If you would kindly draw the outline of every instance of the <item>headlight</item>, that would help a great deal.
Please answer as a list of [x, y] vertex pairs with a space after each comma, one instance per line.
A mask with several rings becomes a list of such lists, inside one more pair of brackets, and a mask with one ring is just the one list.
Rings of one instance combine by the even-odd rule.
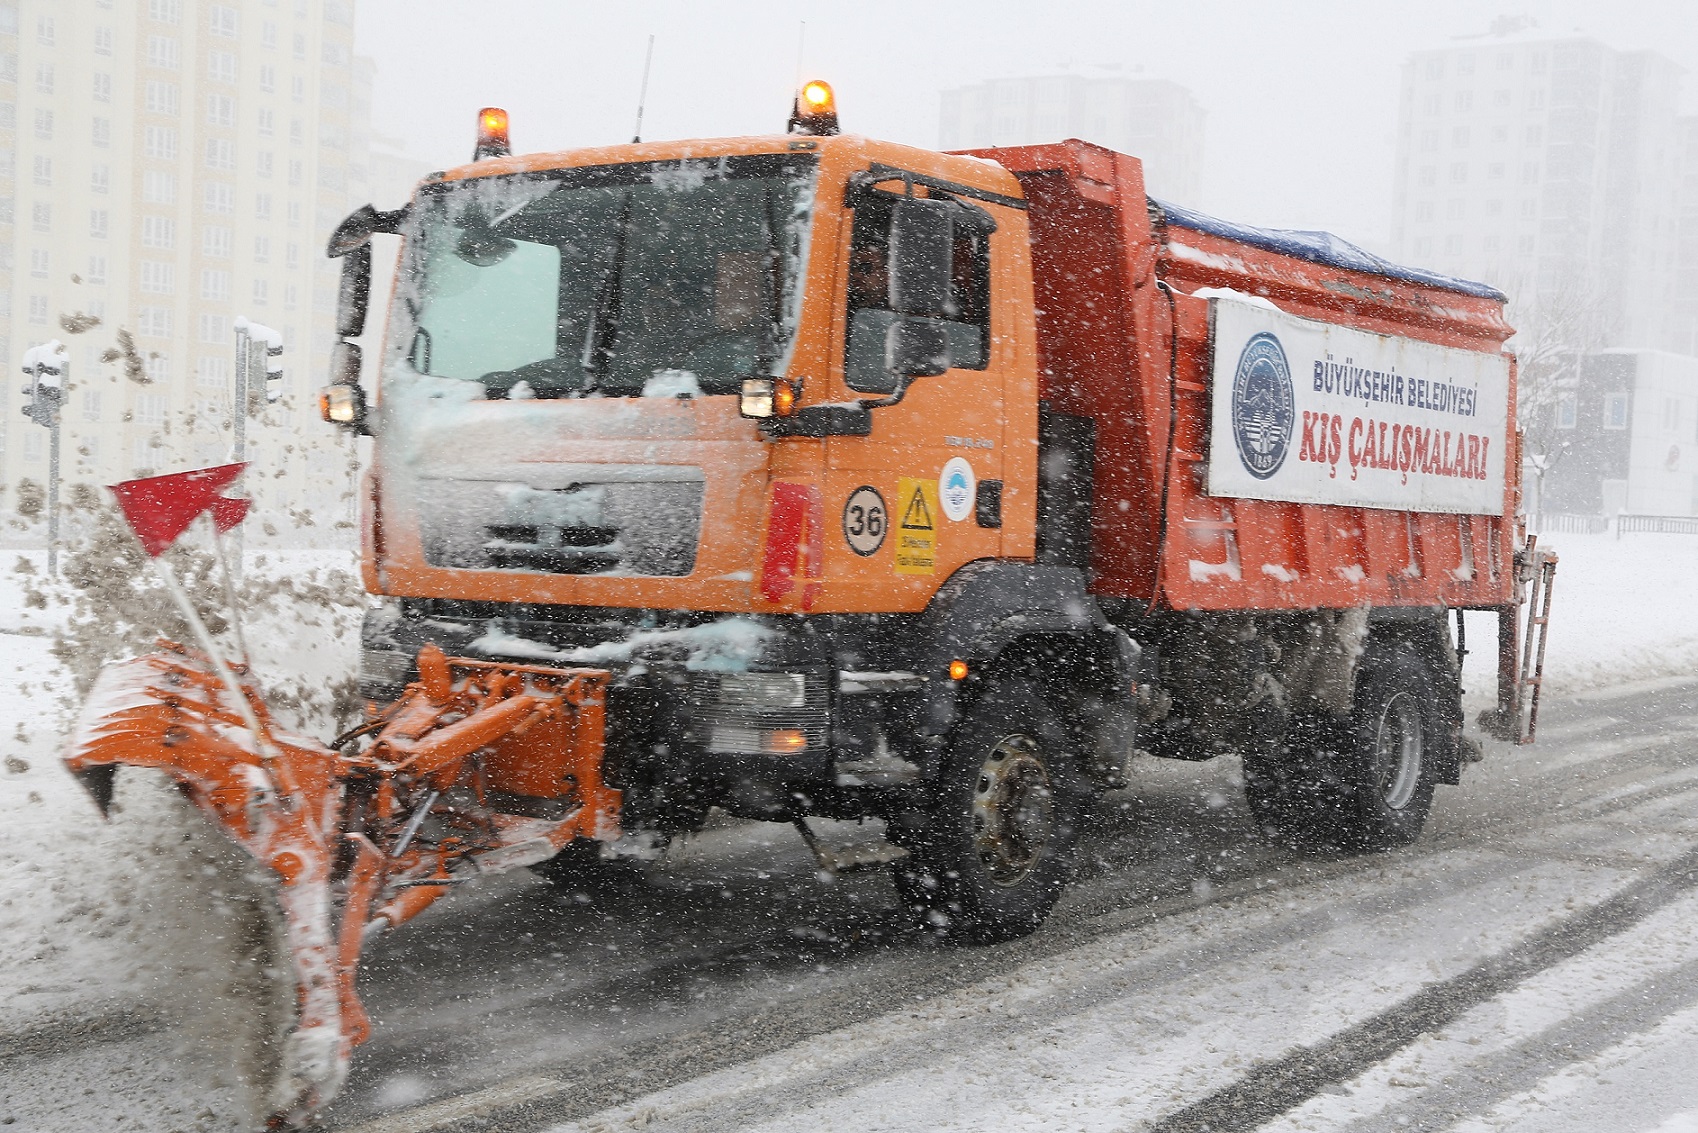
[[765, 673], [724, 674], [719, 678], [718, 701], [723, 708], [752, 711], [768, 711], [803, 708], [805, 702], [806, 684], [803, 674]]

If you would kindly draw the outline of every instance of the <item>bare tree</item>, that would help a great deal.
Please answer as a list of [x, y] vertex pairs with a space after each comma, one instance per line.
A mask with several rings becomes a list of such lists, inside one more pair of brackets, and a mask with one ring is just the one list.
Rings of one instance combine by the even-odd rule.
[[1613, 310], [1607, 298], [1589, 277], [1571, 273], [1552, 281], [1534, 282], [1530, 275], [1521, 285], [1504, 288], [1511, 297], [1508, 315], [1517, 332], [1508, 344], [1517, 356], [1519, 379], [1516, 426], [1524, 438], [1523, 455], [1533, 475], [1535, 509], [1544, 510], [1545, 476], [1557, 466], [1572, 447], [1573, 431], [1560, 427], [1559, 406], [1565, 397], [1577, 394], [1583, 357], [1603, 347], [1608, 340]]

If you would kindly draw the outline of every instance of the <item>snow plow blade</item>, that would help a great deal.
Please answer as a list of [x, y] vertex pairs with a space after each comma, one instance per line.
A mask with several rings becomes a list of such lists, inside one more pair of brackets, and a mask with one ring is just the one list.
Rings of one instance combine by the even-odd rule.
[[[371, 1029], [354, 987], [362, 943], [375, 932], [402, 924], [470, 877], [540, 863], [576, 839], [617, 840], [621, 795], [603, 782], [606, 670], [503, 665], [446, 657], [432, 645], [418, 655], [420, 678], [385, 712], [330, 747], [276, 728], [251, 678], [238, 670], [238, 690], [228, 690], [204, 655], [164, 642], [158, 652], [102, 670], [68, 742], [64, 762], [107, 816], [118, 765], [162, 769], [209, 820], [274, 875], [295, 986], [295, 1017], [270, 1096], [270, 1128], [289, 1129], [309, 1122], [331, 1101], [346, 1078], [351, 1053]], [[246, 698], [260, 727], [248, 727], [234, 696]]]

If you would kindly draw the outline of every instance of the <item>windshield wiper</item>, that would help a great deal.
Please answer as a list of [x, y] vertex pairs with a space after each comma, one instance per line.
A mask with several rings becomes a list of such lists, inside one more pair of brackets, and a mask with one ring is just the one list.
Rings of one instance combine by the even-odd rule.
[[580, 364], [587, 377], [580, 394], [586, 396], [599, 387], [610, 365], [618, 330], [622, 303], [621, 295], [633, 193], [627, 192], [624, 197], [619, 217], [606, 253], [611, 262], [598, 287], [591, 318], [586, 333]]

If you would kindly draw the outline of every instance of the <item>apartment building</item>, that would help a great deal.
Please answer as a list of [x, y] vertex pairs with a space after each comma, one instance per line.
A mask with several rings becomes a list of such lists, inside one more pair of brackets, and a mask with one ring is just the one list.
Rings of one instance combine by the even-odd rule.
[[[1679, 240], [1683, 176], [1690, 178], [1698, 164], [1682, 169], [1683, 151], [1694, 151], [1692, 120], [1679, 115], [1680, 67], [1656, 52], [1615, 50], [1586, 36], [1551, 37], [1523, 28], [1417, 53], [1404, 65], [1396, 166], [1394, 239], [1404, 260], [1493, 283], [1509, 292], [1516, 317], [1526, 322], [1548, 311], [1585, 312], [1576, 347], [1627, 346], [1693, 352], [1692, 312], [1681, 315], [1673, 301], [1676, 285], [1692, 273]], [[1698, 206], [1698, 189], [1688, 188], [1686, 212]]]
[[284, 398], [250, 416], [247, 431], [254, 538], [319, 540], [303, 517], [348, 514], [350, 442], [317, 422], [313, 395], [331, 339], [336, 273], [322, 255], [326, 235], [370, 182], [362, 147], [368, 131], [352, 56], [353, 0], [0, 0], [0, 353], [10, 377], [0, 388], [0, 508], [7, 537], [27, 540], [39, 526], [16, 516], [20, 484], [46, 480], [46, 430], [23, 417], [18, 361], [28, 347], [55, 337], [68, 345], [71, 369], [62, 415], [64, 483], [102, 484], [148, 472], [194, 467], [225, 460], [230, 452], [236, 320], [244, 316], [283, 333]]
[[1166, 80], [1136, 78], [1108, 69], [1093, 69], [1085, 73], [997, 79], [941, 93], [940, 144], [944, 150], [1045, 143], [1074, 138], [1094, 142], [1142, 159], [1150, 195], [1182, 204], [1198, 201], [1201, 188], [1205, 113], [1188, 89]]

